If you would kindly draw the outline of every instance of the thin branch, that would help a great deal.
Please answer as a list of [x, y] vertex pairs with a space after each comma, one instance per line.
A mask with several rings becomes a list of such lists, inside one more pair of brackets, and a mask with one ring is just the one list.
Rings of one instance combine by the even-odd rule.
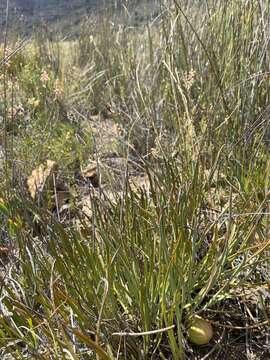
[[175, 325], [171, 325], [171, 326], [164, 328], [150, 331], [138, 333], [126, 332], [113, 333], [112, 336], [130, 336], [135, 337], [142, 336], [151, 335], [159, 333], [165, 332], [167, 331], [175, 328]]
[[270, 319], [265, 321], [264, 321], [257, 324], [246, 326], [237, 326], [222, 324], [219, 323], [214, 321], [208, 321], [213, 325], [219, 327], [236, 330], [244, 330], [255, 329], [261, 327], [266, 326], [270, 324]]

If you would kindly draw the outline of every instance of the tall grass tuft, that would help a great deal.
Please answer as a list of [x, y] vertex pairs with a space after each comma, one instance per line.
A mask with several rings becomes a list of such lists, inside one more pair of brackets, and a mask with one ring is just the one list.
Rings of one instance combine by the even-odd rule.
[[[158, 14], [135, 24], [127, 7], [116, 17], [101, 16], [84, 19], [79, 37], [71, 41], [53, 42], [42, 37], [11, 55], [8, 69], [4, 61], [0, 62], [0, 75], [13, 82], [12, 89], [5, 86], [5, 101], [0, 110], [6, 114], [3, 130], [12, 138], [15, 184], [8, 197], [5, 182], [0, 189], [0, 210], [3, 244], [9, 251], [1, 261], [0, 340], [2, 358], [77, 359], [204, 359], [233, 350], [232, 357], [244, 346], [247, 357], [256, 351], [257, 358], [266, 358], [268, 349], [266, 343], [269, 320], [269, 130], [268, 112], [269, 94], [269, 46], [268, 42], [269, 8], [266, 3], [255, 1], [174, 1], [161, 3]], [[73, 221], [63, 223], [48, 209], [39, 207], [30, 199], [22, 185], [32, 168], [48, 158], [59, 162], [62, 173], [75, 171], [77, 161], [94, 155], [92, 139], [81, 138], [80, 127], [81, 118], [90, 119], [95, 114], [112, 119], [125, 130], [121, 156], [132, 156], [143, 168], [148, 177], [150, 190], [132, 188], [128, 182], [116, 201], [92, 199], [92, 218], [82, 218], [80, 208], [72, 207]], [[208, 319], [214, 327], [214, 337], [209, 344], [201, 348], [192, 345], [188, 338], [189, 321], [197, 314]], [[11, 102], [11, 112], [20, 105], [24, 111], [10, 115], [7, 110]], [[87, 231], [83, 235], [75, 225], [80, 220]], [[255, 294], [255, 303], [246, 297], [246, 292]], [[11, 131], [7, 126], [7, 120], [13, 120]]]

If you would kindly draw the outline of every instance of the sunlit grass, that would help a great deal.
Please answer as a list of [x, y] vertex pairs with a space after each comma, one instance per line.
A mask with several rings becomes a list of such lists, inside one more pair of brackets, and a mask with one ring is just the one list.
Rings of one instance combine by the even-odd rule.
[[[258, 343], [264, 344], [269, 320], [267, 296], [259, 295], [255, 310], [250, 310], [241, 296], [247, 289], [264, 289], [269, 294], [269, 170], [268, 150], [269, 125], [267, 120], [269, 58], [266, 20], [270, 10], [254, 1], [221, 2], [189, 6], [176, 2], [170, 6], [161, 6], [159, 18], [137, 28], [112, 21], [106, 17], [89, 19], [83, 23], [78, 39], [62, 42], [51, 42], [43, 35], [10, 58], [10, 65], [2, 64], [0, 69], [6, 78], [8, 108], [20, 105], [24, 108], [22, 115], [8, 115], [12, 125], [8, 131], [8, 148], [5, 155], [13, 166], [4, 174], [11, 179], [1, 187], [0, 206], [3, 246], [8, 247], [10, 255], [2, 261], [2, 272], [0, 332], [1, 355], [15, 358], [62, 359], [200, 359], [224, 340], [224, 331], [246, 332], [255, 328]], [[131, 189], [127, 183], [117, 201], [104, 201], [94, 198], [92, 219], [83, 218], [79, 208], [72, 209], [72, 220], [63, 223], [47, 209], [40, 208], [29, 199], [23, 181], [33, 167], [48, 158], [59, 162], [61, 171], [74, 172], [78, 162], [94, 154], [92, 138], [81, 138], [79, 121], [97, 113], [108, 116], [108, 106], [115, 122], [123, 126], [125, 133], [122, 156], [132, 155], [144, 168], [150, 183], [150, 191]], [[195, 313], [207, 318], [214, 324], [214, 337], [208, 346], [201, 349], [190, 344], [187, 334], [189, 320]], [[82, 222], [85, 232], [80, 232], [75, 224]], [[264, 356], [266, 351], [263, 344], [259, 352]], [[239, 317], [239, 303], [243, 312]]]

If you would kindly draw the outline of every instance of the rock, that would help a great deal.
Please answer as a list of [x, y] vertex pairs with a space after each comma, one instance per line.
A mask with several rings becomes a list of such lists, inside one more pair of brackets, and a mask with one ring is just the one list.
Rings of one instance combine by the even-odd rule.
[[56, 162], [51, 160], [47, 160], [45, 164], [42, 164], [32, 171], [31, 175], [27, 178], [27, 187], [30, 195], [33, 200], [44, 206], [46, 204], [48, 208], [52, 210], [56, 207], [59, 209], [70, 195], [69, 191], [67, 187], [63, 182], [59, 180], [57, 176], [58, 172], [58, 166]]
[[81, 173], [83, 178], [90, 182], [94, 188], [95, 188], [99, 187], [100, 183], [98, 173], [98, 167], [96, 162], [92, 161], [90, 161], [85, 168], [81, 169]]
[[146, 181], [141, 174], [141, 170], [138, 164], [131, 160], [127, 160], [126, 158], [122, 157], [115, 157], [111, 156], [106, 158], [100, 158], [98, 162], [93, 160], [89, 160], [87, 164], [84, 168], [81, 168], [81, 174], [80, 178], [83, 178], [87, 183], [92, 185], [95, 189], [99, 187], [108, 189], [114, 192], [119, 192], [123, 190], [125, 186], [125, 180], [128, 174], [128, 178], [132, 178], [132, 182], [135, 184], [141, 181], [141, 182]]
[[71, 194], [69, 189], [65, 183], [57, 179], [56, 182], [56, 189], [52, 190], [54, 191], [54, 195], [52, 195], [52, 199], [53, 207], [57, 207], [60, 210], [69, 198], [70, 198]]
[[83, 215], [83, 217], [87, 217], [88, 219], [92, 217], [92, 211], [91, 196], [84, 196], [81, 201], [80, 203], [81, 211]]
[[9, 254], [10, 253], [10, 249], [9, 248], [4, 246], [0, 246], [0, 258], [3, 259], [1, 258], [6, 258]]
[[36, 169], [33, 170], [31, 174], [28, 178], [27, 180], [27, 184], [30, 195], [31, 196], [33, 200], [37, 200], [38, 196], [42, 193], [44, 192], [45, 188], [46, 187], [48, 191], [53, 189], [53, 176], [56, 176], [58, 169], [56, 162], [47, 159], [46, 164], [47, 165], [43, 164], [39, 165]]

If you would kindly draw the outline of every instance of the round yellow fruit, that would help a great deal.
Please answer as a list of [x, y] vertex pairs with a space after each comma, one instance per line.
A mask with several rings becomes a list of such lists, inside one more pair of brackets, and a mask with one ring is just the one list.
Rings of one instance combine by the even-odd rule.
[[197, 345], [204, 345], [208, 343], [212, 339], [213, 335], [213, 329], [211, 324], [206, 320], [205, 320], [196, 314], [191, 320], [190, 325], [188, 332], [188, 337], [191, 342]]

